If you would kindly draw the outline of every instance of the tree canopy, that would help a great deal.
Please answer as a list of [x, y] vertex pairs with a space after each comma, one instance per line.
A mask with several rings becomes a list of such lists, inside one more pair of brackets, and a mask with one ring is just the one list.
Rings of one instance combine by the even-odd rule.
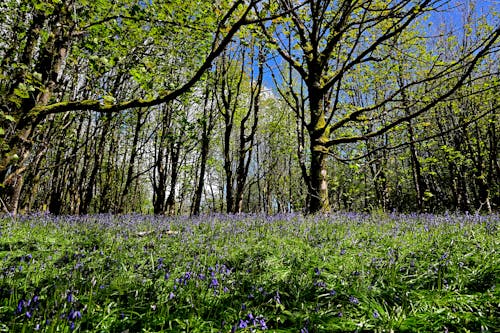
[[2, 207], [8, 212], [47, 210], [53, 213], [136, 212], [179, 214], [215, 211], [271, 213], [298, 210], [312, 213], [336, 210], [497, 210], [500, 203], [500, 163], [498, 155], [499, 63], [500, 28], [498, 8], [470, 1], [463, 3], [446, 0], [307, 0], [163, 1], [72, 1], [8, 0], [0, 4], [0, 166]]

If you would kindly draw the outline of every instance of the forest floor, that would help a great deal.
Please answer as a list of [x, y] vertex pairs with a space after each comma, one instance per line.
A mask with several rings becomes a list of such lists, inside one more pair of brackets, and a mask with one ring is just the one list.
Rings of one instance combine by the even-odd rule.
[[138, 215], [115, 216], [109, 215], [56, 217], [47, 215], [0, 218], [0, 332], [186, 332], [398, 332], [497, 332], [500, 327], [500, 296], [499, 215], [421, 215], [339, 213], [326, 216], [279, 215], [275, 216], [247, 215], [212, 215], [193, 218], [181, 217], [170, 218]]

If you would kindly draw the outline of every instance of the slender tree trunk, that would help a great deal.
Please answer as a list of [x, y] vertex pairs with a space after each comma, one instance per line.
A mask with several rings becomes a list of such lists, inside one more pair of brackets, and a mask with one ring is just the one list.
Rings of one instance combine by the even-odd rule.
[[130, 188], [134, 179], [133, 175], [135, 163], [138, 152], [138, 146], [139, 138], [142, 127], [145, 124], [142, 120], [142, 112], [138, 112], [135, 126], [133, 139], [130, 156], [127, 166], [126, 177], [120, 199], [121, 204], [118, 210], [120, 212], [125, 212], [131, 206], [127, 207], [126, 206], [127, 199], [130, 192]]
[[199, 215], [201, 207], [201, 200], [204, 189], [205, 184], [205, 180], [206, 168], [208, 159], [210, 138], [208, 133], [204, 129], [203, 136], [201, 142], [200, 170], [198, 182], [195, 193], [192, 210], [192, 215]]
[[106, 114], [103, 127], [99, 140], [98, 145], [93, 157], [94, 158], [93, 163], [92, 169], [90, 173], [89, 179], [86, 185], [85, 194], [82, 201], [80, 209], [80, 214], [87, 214], [89, 213], [95, 190], [95, 187], [97, 180], [98, 173], [101, 167], [102, 158], [104, 155], [106, 140], [110, 128], [112, 116], [111, 114]]
[[180, 142], [173, 142], [171, 145], [171, 178], [169, 194], [166, 201], [165, 206], [165, 210], [170, 217], [176, 214], [175, 207], [176, 190], [178, 178], [178, 171], [180, 151]]
[[232, 122], [229, 122], [229, 116], [225, 116], [226, 122], [225, 126], [224, 139], [224, 167], [226, 178], [225, 188], [226, 190], [226, 212], [229, 213], [233, 212], [234, 205], [233, 182], [232, 163], [231, 159], [230, 144], [232, 128]]
[[191, 215], [199, 215], [201, 208], [201, 200], [204, 192], [206, 171], [210, 147], [210, 142], [213, 126], [214, 128], [214, 112], [213, 108], [214, 100], [213, 101], [214, 94], [211, 94], [209, 84], [207, 83], [205, 92], [205, 96], [203, 112], [202, 133], [201, 141], [200, 162], [199, 176], [191, 210]]

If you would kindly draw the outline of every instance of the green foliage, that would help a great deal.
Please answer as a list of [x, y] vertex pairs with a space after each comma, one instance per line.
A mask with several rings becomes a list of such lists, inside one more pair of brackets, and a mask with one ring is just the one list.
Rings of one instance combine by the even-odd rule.
[[264, 330], [293, 333], [305, 328], [310, 332], [391, 331], [464, 332], [495, 329], [498, 322], [498, 281], [500, 261], [497, 252], [499, 216], [477, 216], [389, 215], [380, 213], [372, 215], [354, 214], [302, 217], [297, 215], [265, 216], [204, 216], [197, 219], [105, 215], [79, 218], [72, 217], [56, 218], [39, 215], [16, 220], [4, 219], [0, 221], [0, 329], [51, 332], [59, 331], [98, 332], [148, 331], [201, 332]]

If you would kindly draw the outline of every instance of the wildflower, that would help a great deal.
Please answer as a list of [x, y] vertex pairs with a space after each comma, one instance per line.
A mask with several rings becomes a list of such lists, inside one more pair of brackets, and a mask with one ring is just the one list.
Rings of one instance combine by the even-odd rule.
[[75, 323], [74, 322], [70, 322], [70, 329], [72, 332], [75, 328]]
[[211, 280], [210, 287], [215, 288], [219, 285], [218, 280], [215, 278], [214, 278]]
[[259, 316], [258, 315], [257, 319], [259, 323], [261, 331], [262, 330], [266, 330], [268, 328], [264, 318], [265, 317]]
[[32, 315], [28, 310], [25, 314], [28, 319], [32, 317]]
[[70, 291], [67, 295], [67, 302], [70, 303], [74, 301], [74, 298], [71, 292]]
[[72, 320], [81, 319], [81, 315], [80, 311], [77, 311], [71, 310], [68, 316], [68, 319]]
[[238, 326], [238, 328], [243, 329], [243, 328], [247, 328], [248, 324], [247, 321], [245, 321], [241, 319], [240, 320]]
[[341, 249], [340, 254], [340, 255], [344, 255], [346, 252], [346, 250], [345, 249]]
[[25, 301], [21, 299], [18, 303], [16, 311], [17, 314], [20, 314], [23, 310]]
[[303, 327], [300, 331], [300, 333], [309, 333], [308, 329], [305, 327]]
[[349, 300], [352, 304], [357, 305], [359, 304], [359, 300], [355, 297], [354, 296], [350, 296], [349, 299]]
[[321, 288], [325, 288], [326, 287], [326, 283], [322, 281], [316, 281], [318, 282], [314, 282], [314, 286]]
[[175, 296], [176, 295], [172, 292], [170, 292], [169, 297], [168, 296], [169, 300], [172, 300]]
[[336, 291], [332, 289], [330, 292], [330, 296], [332, 296], [336, 295]]
[[315, 270], [314, 271], [316, 275], [320, 275], [321, 274], [321, 270], [317, 267], [313, 269]]
[[277, 290], [275, 297], [274, 296], [275, 301], [279, 304], [281, 304], [280, 297], [280, 295], [278, 291]]
[[380, 316], [377, 310], [376, 309], [373, 313], [373, 317], [376, 319], [380, 318]]

